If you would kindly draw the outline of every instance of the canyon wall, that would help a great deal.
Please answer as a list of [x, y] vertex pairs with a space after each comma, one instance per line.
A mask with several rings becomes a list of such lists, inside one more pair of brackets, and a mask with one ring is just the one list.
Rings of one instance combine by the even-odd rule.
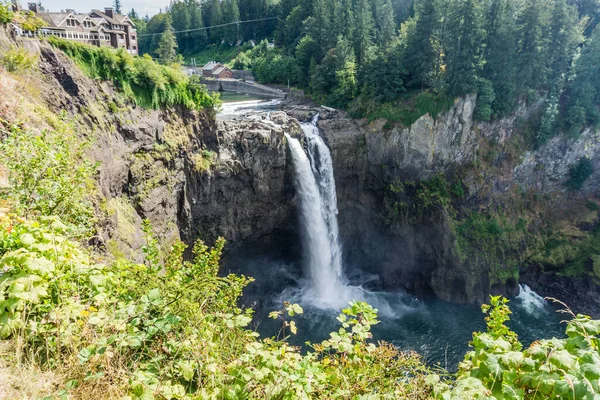
[[[525, 148], [520, 140], [526, 124], [539, 110], [544, 100], [521, 104], [513, 116], [489, 123], [474, 122], [475, 95], [456, 100], [451, 109], [434, 119], [426, 114], [409, 127], [351, 119], [342, 112], [314, 107], [288, 107], [273, 113], [257, 112], [243, 118], [216, 119], [209, 113], [181, 109], [147, 110], [125, 102], [110, 83], [88, 79], [64, 54], [41, 42], [27, 41], [19, 44], [39, 54], [38, 69], [26, 78], [1, 77], [2, 109], [10, 110], [8, 118], [17, 120], [18, 114], [30, 113], [29, 121], [40, 129], [53, 127], [50, 116], [63, 112], [74, 121], [75, 132], [90, 143], [89, 156], [99, 163], [97, 204], [101, 227], [95, 243], [110, 253], [140, 258], [143, 243], [142, 220], [147, 218], [164, 244], [180, 238], [190, 245], [199, 238], [211, 243], [221, 235], [228, 241], [226, 255], [234, 255], [225, 270], [237, 270], [236, 261], [266, 255], [297, 265], [301, 255], [297, 234], [296, 201], [284, 133], [300, 136], [300, 123], [320, 112], [319, 126], [333, 154], [346, 268], [350, 278], [370, 273], [377, 278], [368, 283], [381, 290], [402, 288], [418, 295], [433, 295], [448, 301], [467, 303], [486, 302], [488, 293], [516, 294], [519, 276], [510, 271], [499, 279], [488, 263], [489, 259], [461, 251], [456, 220], [466, 220], [470, 213], [493, 211], [527, 193], [546, 197], [543, 210], [531, 218], [547, 219], [553, 212], [571, 218], [571, 212], [600, 191], [600, 141], [598, 133], [588, 129], [575, 139], [558, 135], [536, 150]], [[441, 176], [451, 184], [460, 183], [461, 198], [448, 195], [457, 206], [448, 207], [437, 199], [432, 205], [423, 205], [432, 199], [420, 196], [422, 183]], [[594, 171], [580, 192], [568, 192], [565, 184], [571, 169], [584, 156], [593, 161]], [[598, 225], [597, 211], [576, 231], [582, 234]], [[0, 47], [12, 44], [14, 40], [0, 34]], [[11, 104], [19, 90], [28, 94], [20, 97], [18, 108]], [[269, 271], [261, 271], [261, 276], [269, 278]]]

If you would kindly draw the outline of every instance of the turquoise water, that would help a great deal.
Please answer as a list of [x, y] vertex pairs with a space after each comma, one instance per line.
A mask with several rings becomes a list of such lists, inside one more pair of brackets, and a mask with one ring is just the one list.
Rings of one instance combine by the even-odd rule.
[[[439, 365], [448, 370], [453, 371], [469, 349], [468, 344], [472, 337], [473, 332], [485, 330], [484, 315], [478, 306], [453, 304], [433, 299], [425, 300], [418, 300], [401, 293], [372, 293], [366, 300], [380, 310], [379, 317], [381, 322], [372, 329], [374, 341], [384, 340], [403, 350], [413, 350], [421, 354], [428, 365]], [[560, 323], [566, 315], [557, 313], [553, 304], [531, 305], [519, 298], [511, 299], [510, 306], [513, 312], [509, 326], [517, 333], [522, 344], [526, 346], [538, 339], [549, 339], [553, 337], [565, 337], [564, 331], [565, 325]], [[290, 339], [293, 344], [303, 346], [307, 340], [316, 344], [329, 337], [329, 333], [338, 330], [341, 324], [336, 320], [339, 311], [305, 307], [305, 314], [294, 317], [298, 328], [298, 334]], [[267, 318], [268, 312], [281, 306], [282, 296], [277, 296], [257, 310], [256, 319], [258, 330], [263, 337], [277, 336], [281, 324]]]

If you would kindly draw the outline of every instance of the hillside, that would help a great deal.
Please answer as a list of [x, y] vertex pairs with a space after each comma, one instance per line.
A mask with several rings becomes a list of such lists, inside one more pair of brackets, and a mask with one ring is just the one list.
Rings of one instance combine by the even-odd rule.
[[[156, 64], [152, 60], [60, 41], [16, 38], [3, 26], [0, 39], [0, 398], [149, 399], [473, 399], [595, 398], [600, 395], [600, 322], [581, 313], [598, 313], [600, 140], [594, 127], [586, 127], [575, 137], [559, 134], [533, 146], [532, 128], [547, 103], [543, 92], [531, 99], [520, 97], [513, 113], [487, 122], [474, 117], [481, 97], [474, 93], [424, 105], [409, 120], [357, 119], [342, 111], [310, 106], [285, 105], [281, 110], [253, 111], [229, 118], [216, 118], [219, 102], [177, 69]], [[361, 268], [368, 275], [377, 275], [377, 290], [405, 290], [412, 296], [433, 296], [452, 303], [490, 303], [481, 307], [485, 331], [473, 332], [469, 350], [453, 374], [425, 362], [423, 356], [379, 340], [372, 330], [389, 316], [363, 301], [353, 301], [333, 316], [336, 328], [322, 341], [303, 344], [300, 319], [315, 309], [280, 300], [269, 315], [279, 332], [260, 336], [255, 312], [260, 306], [247, 295], [262, 291], [259, 303], [270, 305], [265, 288], [281, 290], [297, 271], [304, 249], [298, 211], [305, 197], [298, 193], [298, 166], [291, 155], [290, 143], [298, 143], [299, 154], [312, 156], [306, 126], [311, 120], [330, 158], [329, 173], [337, 183], [333, 212], [345, 242], [346, 269]], [[562, 288], [573, 311], [566, 308], [566, 336], [521, 343], [513, 330], [508, 300], [522, 282]], [[289, 265], [284, 274], [265, 262], [252, 270], [262, 286], [238, 272], [236, 262], [258, 255], [280, 256]]]

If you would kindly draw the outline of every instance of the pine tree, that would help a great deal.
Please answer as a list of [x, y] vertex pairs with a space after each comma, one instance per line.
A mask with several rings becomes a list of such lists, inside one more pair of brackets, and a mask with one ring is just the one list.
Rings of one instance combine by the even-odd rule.
[[575, 77], [569, 90], [567, 111], [565, 121], [570, 134], [577, 135], [583, 127], [591, 125], [600, 126], [600, 110], [597, 108], [600, 103], [600, 24], [595, 29], [585, 46], [575, 68]]
[[519, 24], [519, 30], [521, 33], [519, 44], [519, 55], [517, 63], [518, 75], [518, 87], [522, 89], [537, 89], [545, 82], [547, 74], [547, 65], [546, 61], [547, 51], [547, 39], [544, 35], [546, 28], [544, 10], [542, 0], [528, 0], [521, 14]]
[[[223, 17], [220, 0], [212, 0], [210, 10], [210, 26], [214, 26], [219, 25], [223, 23]], [[215, 42], [219, 42], [222, 40], [222, 36], [223, 28], [211, 28], [210, 33], [211, 41]]]
[[[177, 1], [171, 4], [170, 13], [173, 29], [176, 31], [182, 31], [191, 29], [190, 17], [187, 4], [181, 1]], [[188, 49], [189, 35], [186, 33], [182, 34], [179, 34], [177, 38], [177, 42], [180, 49], [184, 50]]]
[[167, 16], [165, 23], [165, 29], [160, 38], [159, 44], [156, 53], [161, 63], [168, 65], [172, 63], [176, 60], [177, 54], [177, 43], [175, 35], [171, 23], [170, 16]]
[[[203, 28], [204, 24], [201, 6], [200, 5], [197, 0], [188, 0], [187, 4], [188, 8], [188, 13], [190, 17], [190, 29], [196, 29]], [[190, 50], [197, 50], [201, 48], [205, 43], [206, 37], [207, 35], [206, 30], [198, 30], [191, 32], [188, 36], [188, 41], [189, 39], [188, 48]]]
[[436, 60], [438, 56], [433, 44], [433, 36], [439, 26], [439, 18], [435, 0], [417, 0], [414, 6], [415, 10], [415, 14], [414, 29], [410, 30], [406, 39], [405, 62], [410, 79], [407, 85], [424, 87], [428, 82], [433, 72]]
[[320, 49], [320, 54], [324, 54], [329, 49], [335, 45], [334, 38], [332, 38], [331, 27], [332, 18], [331, 20], [332, 11], [330, 8], [330, 4], [328, 0], [313, 0], [313, 7], [312, 14], [304, 23], [307, 34], [314, 38], [319, 45]]
[[117, 14], [121, 14], [121, 1], [119, 0], [114, 0], [113, 7], [114, 5], [114, 12]]
[[337, 37], [342, 36], [346, 38], [352, 38], [354, 35], [354, 15], [352, 7], [352, 0], [338, 0], [334, 2], [332, 22], [332, 36]]
[[336, 79], [336, 86], [333, 91], [331, 98], [332, 104], [337, 107], [346, 107], [350, 101], [354, 99], [356, 95], [358, 86], [356, 58], [350, 42], [342, 36], [339, 36], [336, 46], [336, 56], [338, 60], [338, 67], [335, 73]]
[[373, 0], [373, 12], [376, 29], [376, 37], [377, 45], [381, 48], [385, 48], [392, 45], [392, 41], [396, 33], [396, 26], [394, 14], [394, 11], [391, 0]]
[[548, 53], [549, 69], [548, 81], [553, 94], [558, 94], [562, 88], [564, 84], [566, 76], [571, 66], [574, 56], [583, 34], [581, 27], [578, 23], [578, 13], [576, 7], [567, 4], [566, 0], [555, 0], [550, 25], [550, 40]]
[[133, 7], [130, 12], [128, 14], [129, 18], [133, 20], [135, 19], [139, 19], [139, 17], [137, 13]]
[[[240, 20], [240, 13], [237, 0], [229, 0], [227, 4], [226, 3], [227, 8], [226, 17], [224, 22], [234, 22]], [[227, 42], [233, 43], [237, 41], [238, 37], [238, 26], [234, 25], [225, 28], [225, 38]]]
[[485, 65], [483, 71], [483, 77], [491, 82], [495, 98], [492, 104], [493, 113], [499, 116], [506, 116], [513, 110], [516, 99], [517, 89], [516, 85], [517, 35], [517, 30], [514, 6], [512, 0], [491, 0], [486, 19], [485, 25], [487, 29], [485, 43]]
[[446, 79], [448, 87], [448, 93], [453, 97], [471, 92], [476, 89], [476, 84], [481, 62], [482, 41], [484, 32], [482, 26], [480, 2], [476, 0], [454, 0], [448, 23], [448, 29]]
[[369, 4], [368, 0], [356, 0], [356, 8], [354, 14], [354, 47], [359, 65], [362, 65], [368, 62], [373, 49], [375, 30], [372, 9]]

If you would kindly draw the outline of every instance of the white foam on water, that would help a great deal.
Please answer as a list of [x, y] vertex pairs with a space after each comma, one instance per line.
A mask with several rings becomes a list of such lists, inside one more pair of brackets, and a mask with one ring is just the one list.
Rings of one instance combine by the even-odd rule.
[[531, 289], [531, 288], [524, 284], [520, 284], [519, 287], [520, 291], [516, 298], [520, 301], [520, 304], [527, 312], [531, 314], [542, 311], [547, 311], [547, 301]]

